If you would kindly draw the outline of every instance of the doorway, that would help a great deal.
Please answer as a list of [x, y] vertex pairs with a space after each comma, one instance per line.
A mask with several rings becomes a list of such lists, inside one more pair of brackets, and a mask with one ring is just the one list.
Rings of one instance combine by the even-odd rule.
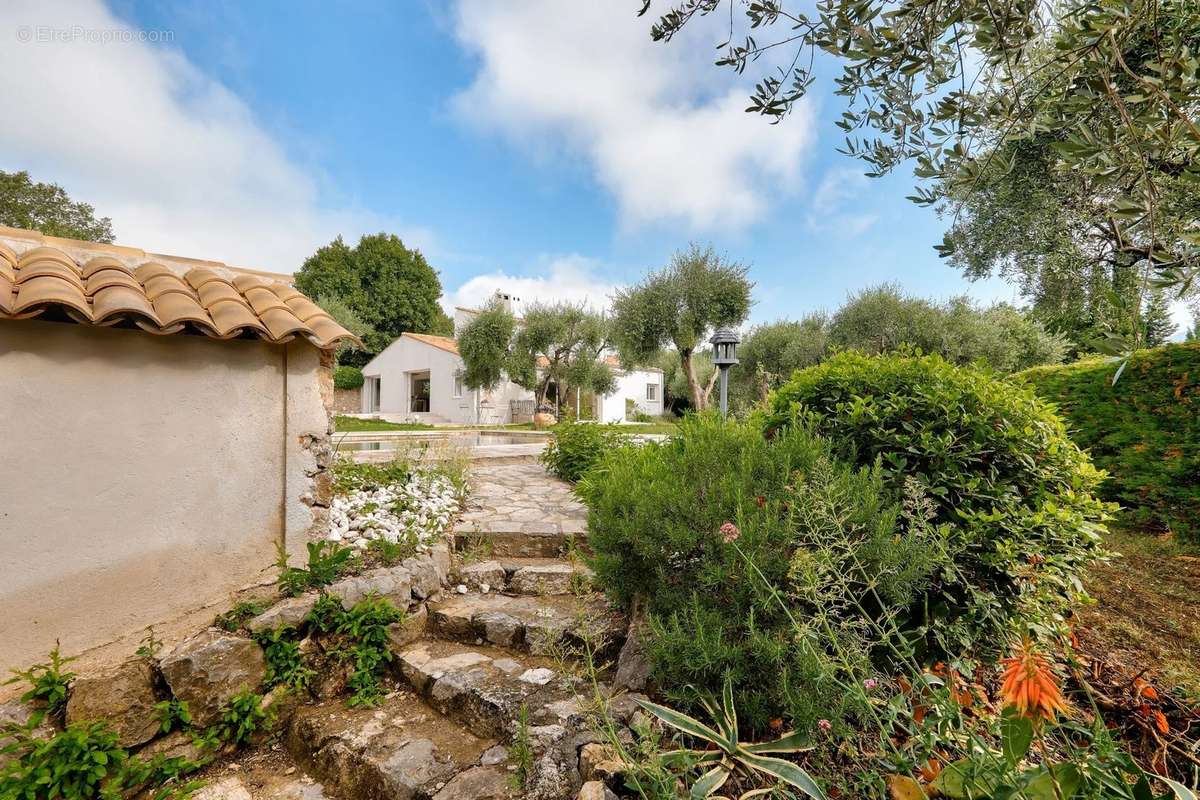
[[409, 413], [426, 413], [430, 411], [430, 378], [429, 371], [410, 374], [410, 396]]

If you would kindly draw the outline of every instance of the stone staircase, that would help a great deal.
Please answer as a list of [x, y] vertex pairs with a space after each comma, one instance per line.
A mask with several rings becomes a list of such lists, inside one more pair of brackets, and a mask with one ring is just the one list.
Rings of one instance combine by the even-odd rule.
[[[579, 749], [602, 738], [590, 729], [586, 709], [594, 690], [579, 677], [578, 658], [590, 648], [598, 659], [612, 659], [625, 636], [625, 620], [590, 590], [588, 570], [565, 556], [568, 536], [583, 534], [582, 510], [567, 486], [547, 477], [540, 467], [519, 465], [481, 469], [472, 504], [460, 525], [462, 546], [454, 556], [449, 589], [425, 602], [423, 629], [408, 624], [392, 638], [393, 670], [397, 686], [377, 708], [348, 709], [342, 698], [297, 710], [284, 737], [287, 753], [321, 785], [327, 800], [499, 800], [503, 798], [573, 799], [590, 773], [580, 770]], [[615, 705], [626, 720], [635, 707], [625, 698]], [[519, 518], [538, 508], [550, 522]], [[592, 797], [611, 796], [602, 785], [589, 784]], [[480, 548], [491, 554], [484, 561], [476, 558]]]

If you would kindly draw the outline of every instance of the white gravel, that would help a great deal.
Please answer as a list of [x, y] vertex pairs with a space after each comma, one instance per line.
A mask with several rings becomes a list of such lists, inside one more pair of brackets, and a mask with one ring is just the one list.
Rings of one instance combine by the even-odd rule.
[[372, 539], [383, 539], [395, 543], [410, 533], [415, 535], [420, 550], [434, 543], [444, 534], [459, 506], [456, 490], [451, 482], [442, 475], [414, 472], [404, 484], [394, 484], [374, 490], [359, 490], [333, 499], [331, 507], [331, 529], [327, 538], [332, 541], [345, 543], [364, 550]]

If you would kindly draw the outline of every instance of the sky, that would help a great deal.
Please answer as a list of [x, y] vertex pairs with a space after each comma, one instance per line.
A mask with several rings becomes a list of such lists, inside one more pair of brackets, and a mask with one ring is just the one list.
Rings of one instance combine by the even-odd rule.
[[710, 63], [720, 34], [706, 21], [667, 45], [650, 41], [650, 17], [637, 18], [638, 0], [365, 0], [337, 3], [218, 0], [0, 0], [0, 96], [7, 118], [0, 130], [0, 170], [26, 169], [38, 180], [56, 182], [112, 220], [118, 244], [290, 274], [318, 247], [339, 235], [352, 242], [365, 233], [389, 231], [420, 250], [441, 275], [445, 306], [478, 304], [500, 287], [527, 301], [566, 299], [603, 307], [614, 291], [665, 265], [674, 251], [698, 241], [749, 267], [755, 285], [752, 323], [836, 309], [850, 293], [888, 280], [917, 295], [943, 299], [966, 292], [984, 302], [1020, 299], [1000, 280], [970, 283], [933, 253], [945, 227], [934, 212], [907, 202], [913, 180], [906, 171], [880, 179], [864, 178], [862, 164], [838, 153], [840, 101], [831, 93], [831, 63], [807, 100], [778, 126], [743, 111], [755, 75], [737, 76]]

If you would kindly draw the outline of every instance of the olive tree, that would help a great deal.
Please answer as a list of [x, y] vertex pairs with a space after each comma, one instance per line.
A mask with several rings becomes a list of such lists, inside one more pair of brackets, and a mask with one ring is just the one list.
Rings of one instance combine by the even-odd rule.
[[705, 346], [706, 335], [716, 327], [737, 324], [745, 320], [749, 313], [752, 284], [747, 277], [747, 268], [717, 254], [711, 246], [704, 248], [692, 243], [687, 249], [676, 252], [665, 269], [652, 273], [636, 286], [618, 291], [613, 302], [613, 336], [623, 361], [630, 363], [648, 363], [663, 349], [672, 346], [678, 353], [694, 409], [706, 409], [716, 378], [716, 372], [704, 387], [698, 379], [693, 357], [697, 348]]

